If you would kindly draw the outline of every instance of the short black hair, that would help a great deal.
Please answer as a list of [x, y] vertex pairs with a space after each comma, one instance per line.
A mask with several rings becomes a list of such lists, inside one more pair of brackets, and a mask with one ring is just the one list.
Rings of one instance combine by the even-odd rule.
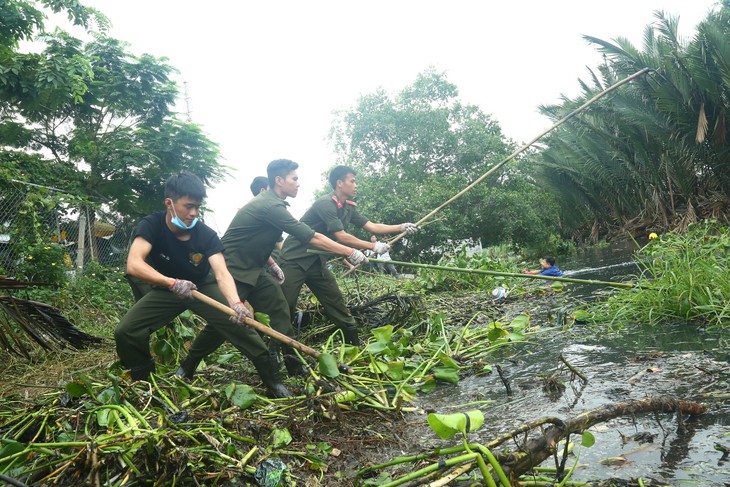
[[201, 179], [192, 173], [184, 171], [170, 177], [165, 181], [164, 188], [164, 194], [165, 198], [170, 198], [176, 200], [181, 197], [187, 196], [193, 199], [202, 201], [207, 196], [205, 186]]
[[332, 169], [329, 175], [329, 182], [332, 188], [336, 189], [338, 180], [344, 180], [349, 173], [355, 175], [356, 171], [351, 167], [342, 165], [339, 165]]
[[250, 186], [250, 189], [253, 195], [256, 196], [261, 193], [262, 190], [267, 190], [269, 187], [269, 181], [267, 177], [263, 176], [256, 176], [253, 180]]
[[543, 258], [546, 262], [552, 266], [555, 265], [555, 258], [551, 256], [548, 255]]
[[296, 170], [299, 166], [297, 163], [287, 159], [278, 159], [278, 160], [271, 161], [267, 167], [267, 172], [269, 183], [269, 187], [271, 188], [275, 187], [275, 181], [276, 177], [286, 178], [289, 173]]

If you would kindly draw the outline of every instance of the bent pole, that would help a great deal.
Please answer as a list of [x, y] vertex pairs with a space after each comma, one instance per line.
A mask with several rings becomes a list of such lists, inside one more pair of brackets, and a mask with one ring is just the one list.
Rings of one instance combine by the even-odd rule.
[[391, 260], [373, 259], [368, 260], [376, 263], [389, 263], [406, 267], [412, 267], [443, 271], [458, 272], [474, 274], [480, 274], [496, 276], [543, 280], [584, 284], [622, 288], [636, 288], [647, 289], [647, 287], [632, 283], [625, 283], [606, 281], [571, 278], [567, 277], [559, 277], [547, 276], [536, 274], [529, 274], [515, 273], [477, 269], [465, 269], [454, 267], [415, 263], [403, 262]]
[[[607, 281], [583, 279], [564, 277], [555, 277], [549, 276], [506, 272], [477, 269], [470, 269], [446, 266], [390, 260], [385, 260], [373, 258], [369, 258], [369, 261], [375, 263], [388, 263], [400, 266], [442, 271], [496, 276], [553, 281], [574, 283], [622, 288], [631, 289], [631, 288], [646, 289], [652, 289], [649, 287], [632, 283], [624, 283]], [[330, 255], [329, 252], [308, 249], [307, 252], [322, 255]]]
[[[245, 318], [244, 323], [255, 330], [299, 351], [316, 359], [322, 354], [320, 352], [282, 333], [251, 318]], [[236, 318], [237, 314], [233, 309], [198, 291], [193, 290], [192, 294], [194, 298], [222, 312]], [[342, 372], [352, 374], [353, 372], [351, 368], [343, 364], [338, 363], [338, 369]]]
[[[561, 125], [568, 120], [581, 112], [601, 98], [621, 86], [649, 72], [651, 68], [645, 68], [614, 84], [596, 95], [579, 107], [566, 115], [553, 125], [538, 135], [529, 142], [521, 147], [501, 161], [461, 191], [419, 220], [416, 224], [421, 225], [434, 215], [450, 204], [458, 199], [512, 159], [526, 150], [541, 138]], [[401, 233], [387, 242], [392, 244], [404, 237], [405, 233]]]

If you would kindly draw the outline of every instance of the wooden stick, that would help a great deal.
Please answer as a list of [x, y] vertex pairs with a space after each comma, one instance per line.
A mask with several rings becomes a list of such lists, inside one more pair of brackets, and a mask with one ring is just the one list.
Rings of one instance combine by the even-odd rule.
[[506, 389], [507, 395], [511, 395], [512, 393], [511, 387], [508, 380], [505, 376], [503, 371], [500, 365], [496, 364], [495, 367], [501, 380], [504, 385]]
[[[245, 318], [244, 323], [255, 330], [272, 338], [290, 347], [295, 348], [301, 352], [314, 358], [318, 359], [321, 354], [320, 352], [282, 333], [251, 318]], [[224, 313], [234, 317], [238, 314], [231, 308], [193, 289], [192, 294], [194, 298]], [[338, 369], [342, 372], [352, 374], [353, 370], [349, 367], [343, 364], [338, 363]]]

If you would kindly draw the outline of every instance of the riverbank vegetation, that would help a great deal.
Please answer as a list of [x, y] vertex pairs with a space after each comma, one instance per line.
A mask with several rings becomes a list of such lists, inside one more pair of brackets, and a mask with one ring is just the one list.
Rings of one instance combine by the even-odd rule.
[[730, 229], [715, 222], [706, 221], [692, 225], [683, 233], [667, 233], [656, 239], [652, 240], [637, 253], [641, 273], [636, 282], [643, 288], [619, 291], [604, 302], [596, 303], [592, 308], [595, 313], [593, 319], [598, 323], [626, 324], [640, 323], [658, 326], [673, 322], [687, 322], [694, 326], [727, 327], [730, 323], [730, 278], [727, 271], [730, 242]]
[[[479, 239], [484, 246], [507, 243], [544, 253], [558, 253], [560, 239], [594, 243], [602, 239], [687, 229], [688, 224], [710, 218], [725, 222], [730, 214], [727, 196], [730, 191], [730, 167], [727, 163], [730, 124], [726, 123], [728, 81], [730, 8], [725, 3], [697, 26], [697, 34], [685, 42], [678, 34], [678, 20], [667, 13], [657, 13], [656, 23], [647, 26], [644, 45], [639, 48], [620, 38], [613, 42], [585, 36], [604, 55], [605, 63], [590, 71], [588, 80], [579, 80], [584, 93], [574, 98], [564, 96], [560, 104], [542, 106], [542, 112], [556, 122], [614, 83], [648, 67], [650, 73], [619, 89], [541, 139], [541, 148], [512, 161], [499, 176], [484, 182], [442, 212], [447, 217], [428, 228], [419, 242], [407, 243], [405, 251], [424, 258], [423, 252], [456, 240]], [[411, 213], [415, 218], [427, 214], [502, 159], [515, 144], [503, 138], [496, 122], [477, 108], [459, 102], [456, 87], [449, 83], [444, 74], [429, 70], [395, 96], [381, 90], [364, 96], [336, 119], [333, 137], [340, 160], [350, 162], [362, 173], [360, 189], [367, 212], [378, 220], [389, 221]]]

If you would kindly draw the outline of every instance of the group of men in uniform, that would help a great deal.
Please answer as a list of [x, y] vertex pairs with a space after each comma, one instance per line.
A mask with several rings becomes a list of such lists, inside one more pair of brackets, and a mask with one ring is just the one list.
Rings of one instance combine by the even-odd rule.
[[[175, 375], [191, 378], [202, 360], [227, 340], [252, 362], [270, 395], [277, 397], [291, 396], [281, 378], [281, 355], [288, 375], [307, 374], [307, 368], [289, 348], [272, 339], [268, 347], [257, 332], [243, 324], [246, 318], [253, 318], [246, 301], [256, 310], [269, 315], [272, 328], [288, 336], [295, 334], [291, 322], [301, 288], [305, 283], [323, 306], [325, 313], [340, 330], [346, 343], [358, 346], [357, 327], [333, 275], [326, 265], [326, 257], [306, 252], [312, 248], [343, 256], [353, 265], [368, 263], [362, 249], [378, 254], [389, 251], [387, 242], [362, 240], [345, 231], [350, 224], [376, 235], [417, 232], [418, 227], [412, 223], [389, 225], [371, 222], [357, 212], [355, 170], [346, 166], [336, 166], [328, 176], [333, 192], [316, 200], [300, 221], [288, 212], [286, 199], [296, 197], [299, 186], [296, 163], [287, 159], [271, 161], [267, 168], [269, 189], [264, 191], [262, 181], [251, 187], [255, 197], [239, 210], [222, 238], [198, 219], [200, 206], [206, 195], [204, 184], [196, 176], [184, 172], [171, 177], [165, 183], [165, 210], [145, 217], [137, 226], [127, 261], [127, 274], [130, 280], [149, 284], [145, 292], [135, 292], [137, 301], [122, 319], [115, 332], [117, 353], [134, 380], [146, 380], [156, 368], [149, 349], [150, 335], [188, 308], [205, 319], [206, 324], [193, 343]], [[194, 298], [197, 291], [231, 307], [237, 314], [230, 317]], [[271, 256], [283, 233], [288, 234], [277, 261]]]

